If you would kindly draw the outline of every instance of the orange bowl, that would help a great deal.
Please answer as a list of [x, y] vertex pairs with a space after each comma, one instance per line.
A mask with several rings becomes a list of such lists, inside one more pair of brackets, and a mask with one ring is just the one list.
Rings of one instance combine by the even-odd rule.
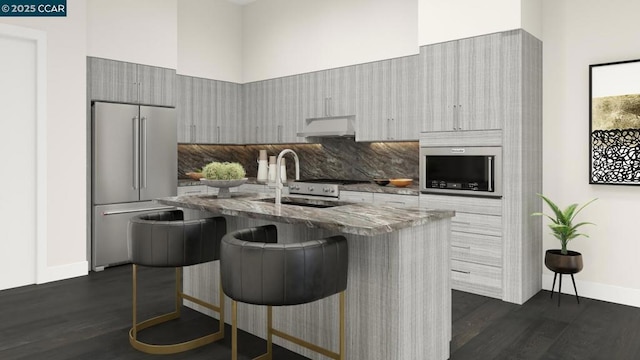
[[188, 172], [184, 174], [194, 180], [198, 180], [204, 177], [202, 173], [190, 172]]
[[405, 187], [411, 185], [413, 181], [412, 179], [400, 178], [394, 178], [396, 179], [391, 179], [389, 180], [392, 185], [398, 187]]

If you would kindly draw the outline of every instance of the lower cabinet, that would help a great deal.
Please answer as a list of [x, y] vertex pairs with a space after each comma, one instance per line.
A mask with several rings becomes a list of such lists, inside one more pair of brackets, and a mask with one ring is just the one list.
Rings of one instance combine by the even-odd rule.
[[451, 264], [451, 284], [453, 289], [490, 297], [502, 299], [502, 267], [489, 266], [476, 263], [452, 259]]
[[453, 289], [496, 298], [503, 299], [503, 247], [501, 206], [502, 199], [494, 199], [434, 195], [420, 195], [420, 203], [422, 207], [445, 209], [456, 211], [456, 216], [452, 219], [451, 232], [451, 285]]
[[368, 192], [350, 191], [340, 191], [339, 200], [341, 201], [352, 202], [373, 203], [373, 193]]
[[409, 206], [419, 206], [419, 196], [409, 195], [394, 194], [384, 193], [373, 193], [373, 203], [383, 204], [402, 207]]

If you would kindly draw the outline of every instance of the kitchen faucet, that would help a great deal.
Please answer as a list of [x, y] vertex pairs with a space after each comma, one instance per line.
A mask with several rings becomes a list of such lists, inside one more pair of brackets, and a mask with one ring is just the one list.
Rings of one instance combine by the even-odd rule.
[[289, 149], [283, 149], [279, 154], [277, 158], [276, 167], [276, 177], [275, 200], [275, 204], [280, 206], [281, 201], [283, 185], [281, 177], [281, 161], [283, 156], [288, 153], [291, 153], [294, 157], [296, 172], [295, 179], [298, 180], [300, 179], [299, 163], [299, 159], [297, 154], [293, 150]]

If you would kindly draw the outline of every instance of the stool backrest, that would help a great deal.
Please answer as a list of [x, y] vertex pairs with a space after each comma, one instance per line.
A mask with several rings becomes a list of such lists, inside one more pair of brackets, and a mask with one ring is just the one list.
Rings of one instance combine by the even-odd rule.
[[221, 243], [221, 268], [223, 292], [234, 300], [246, 303], [277, 306], [308, 303], [344, 291], [347, 285], [348, 263], [348, 253], [347, 240], [342, 236], [334, 236], [322, 239], [289, 244], [275, 243], [278, 231], [274, 225], [267, 226], [240, 230], [226, 234]]
[[128, 234], [132, 263], [140, 265], [158, 267], [182, 267], [216, 260], [220, 259], [220, 242], [226, 231], [226, 220], [222, 217], [218, 217], [190, 220], [183, 220], [182, 211], [176, 210], [139, 215], [132, 217], [129, 222]]

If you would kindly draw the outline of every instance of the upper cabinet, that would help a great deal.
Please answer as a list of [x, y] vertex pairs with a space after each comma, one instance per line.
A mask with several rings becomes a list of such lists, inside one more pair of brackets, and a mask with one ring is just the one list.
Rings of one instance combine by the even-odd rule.
[[175, 106], [176, 70], [92, 57], [88, 57], [88, 77], [90, 96], [91, 100], [96, 100], [164, 106]]
[[356, 66], [348, 66], [339, 68], [309, 73], [299, 75], [299, 91], [300, 95], [302, 119], [350, 115], [354, 115], [356, 110]]
[[288, 143], [305, 142], [304, 138], [297, 136], [297, 132], [301, 130], [303, 119], [301, 112], [301, 97], [299, 85], [301, 76], [291, 76], [244, 84], [243, 88], [244, 109], [243, 130], [243, 143]]
[[236, 83], [221, 81], [215, 81], [216, 85], [216, 111], [215, 115], [217, 130], [216, 138], [218, 143], [235, 144], [242, 142], [241, 124], [242, 120], [242, 85]]
[[240, 143], [241, 85], [232, 83], [193, 77], [178, 75], [178, 97], [177, 102], [178, 126], [178, 142], [183, 143], [215, 144], [234, 143]]
[[405, 57], [363, 64], [356, 67], [357, 91], [356, 120], [357, 124], [356, 139], [360, 141], [383, 141], [406, 140], [417, 140], [419, 136], [421, 121], [420, 101], [421, 85], [419, 74], [419, 56], [408, 56]]
[[421, 56], [424, 72], [423, 79], [424, 87], [423, 102], [424, 106], [423, 131], [451, 131], [501, 129], [504, 121], [503, 103], [504, 93], [509, 87], [507, 83], [512, 80], [505, 75], [509, 68], [513, 66], [503, 54], [505, 50], [504, 32], [421, 47]]

